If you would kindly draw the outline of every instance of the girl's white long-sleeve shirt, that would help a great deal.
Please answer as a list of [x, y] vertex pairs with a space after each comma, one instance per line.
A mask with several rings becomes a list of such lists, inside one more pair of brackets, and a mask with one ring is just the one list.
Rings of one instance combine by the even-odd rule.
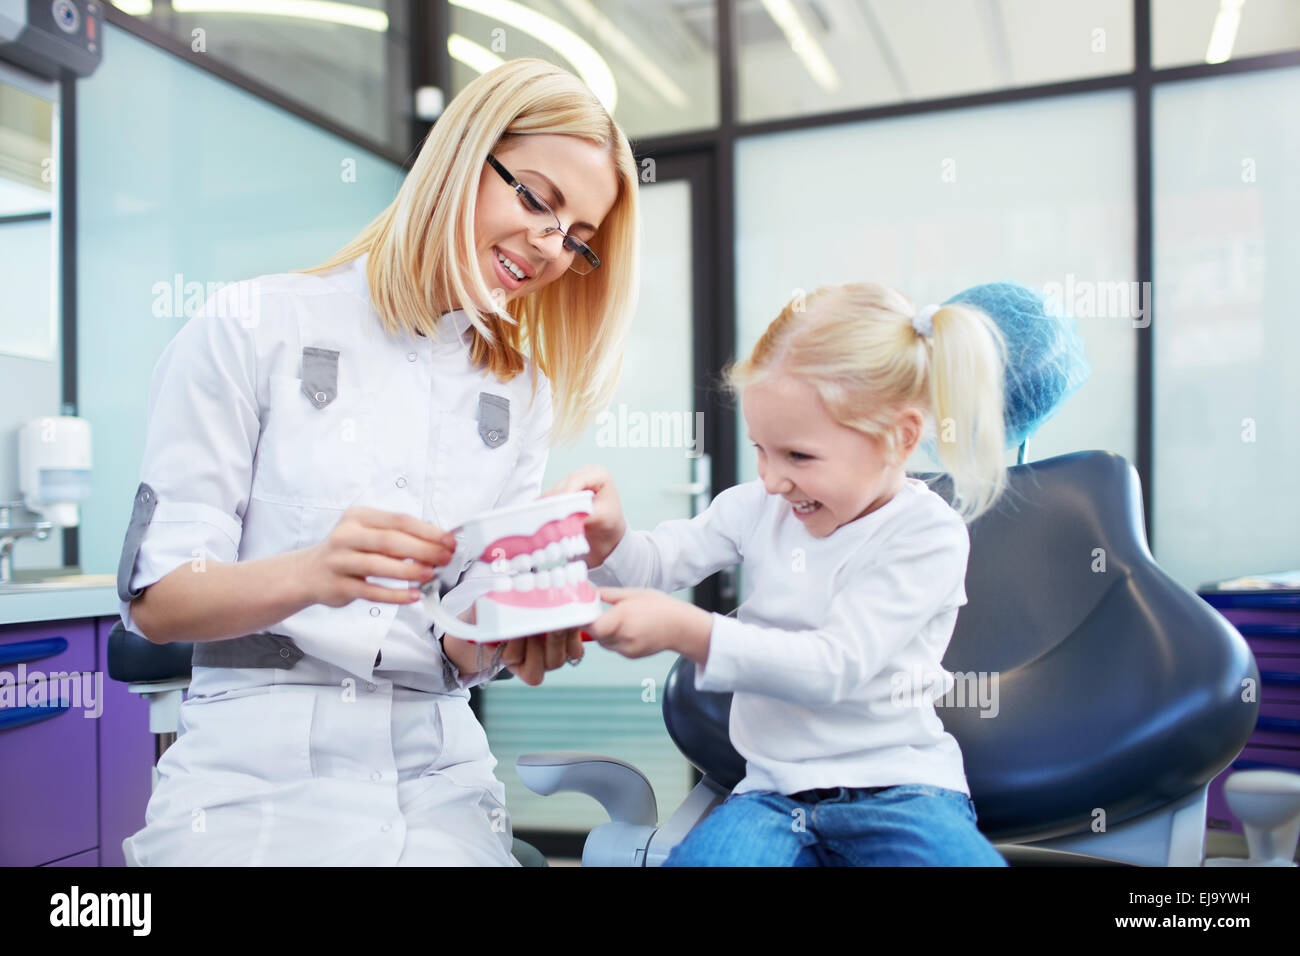
[[653, 532], [629, 530], [603, 564], [588, 575], [599, 586], [647, 587], [669, 592], [694, 585], [716, 572], [743, 562], [750, 588], [735, 618], [714, 613], [707, 660], [695, 670], [697, 690], [733, 692], [729, 731], [734, 748], [747, 760], [747, 774], [734, 791], [767, 790], [788, 794], [814, 788], [929, 784], [969, 794], [960, 747], [943, 726], [933, 706], [956, 682], [941, 665], [962, 604], [970, 538], [962, 518], [923, 482], [909, 476], [890, 502], [820, 538], [812, 535], [781, 496], [767, 493], [759, 480], [726, 489], [696, 518], [664, 521]]

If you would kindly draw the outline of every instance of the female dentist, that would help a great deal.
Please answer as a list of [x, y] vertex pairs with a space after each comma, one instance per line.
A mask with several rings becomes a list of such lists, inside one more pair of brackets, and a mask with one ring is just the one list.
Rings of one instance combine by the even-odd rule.
[[[392, 204], [335, 256], [313, 269], [246, 280], [221, 289], [170, 341], [154, 369], [141, 477], [117, 575], [123, 625], [156, 643], [195, 641], [193, 676], [175, 742], [162, 756], [144, 827], [123, 842], [128, 863], [139, 865], [514, 865], [510, 820], [484, 732], [468, 705], [469, 689], [507, 666], [529, 685], [583, 652], [575, 631], [511, 641], [500, 660], [484, 664], [478, 647], [441, 633], [416, 589], [453, 556], [452, 528], [479, 512], [537, 498], [551, 440], [575, 436], [611, 399], [637, 285], [637, 177], [629, 142], [596, 98], [573, 75], [536, 59], [509, 61], [470, 83], [438, 120]], [[449, 611], [471, 620], [473, 600], [490, 588], [491, 569], [458, 557], [460, 581], [441, 599]]]

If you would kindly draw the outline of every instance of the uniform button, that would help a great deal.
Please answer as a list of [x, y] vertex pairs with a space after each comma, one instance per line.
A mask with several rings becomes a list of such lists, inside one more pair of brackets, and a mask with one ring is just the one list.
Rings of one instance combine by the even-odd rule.
[[494, 442], [498, 440], [499, 434], [498, 430], [489, 430], [487, 438], [488, 437], [489, 441]]
[[381, 832], [388, 832], [391, 828], [391, 824], [385, 823], [380, 826]]
[[379, 616], [381, 612], [380, 608], [376, 606], [372, 606], [370, 612], [371, 616]]
[[279, 653], [281, 657], [285, 659], [289, 658], [290, 654], [289, 650], [286, 648], [281, 648]]
[[326, 394], [322, 391], [318, 391], [315, 393], [315, 397], [318, 402], [324, 402], [326, 398]]
[[372, 682], [367, 682], [366, 684], [367, 690], [372, 692], [376, 689], [376, 685]]
[[371, 778], [372, 780], [377, 781], [381, 779], [382, 775], [380, 771], [376, 771], [372, 773]]
[[407, 482], [404, 477], [398, 477], [395, 483], [397, 487], [402, 488], [406, 486]]
[[408, 361], [413, 362], [417, 361], [417, 354], [414, 352], [412, 352], [407, 354]]

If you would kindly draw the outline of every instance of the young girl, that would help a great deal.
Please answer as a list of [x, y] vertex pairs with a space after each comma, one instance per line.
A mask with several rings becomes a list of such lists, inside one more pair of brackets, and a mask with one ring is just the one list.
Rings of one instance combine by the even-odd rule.
[[[552, 438], [578, 432], [612, 394], [636, 288], [637, 176], [630, 145], [602, 105], [576, 77], [538, 59], [508, 61], [471, 82], [440, 117], [392, 204], [344, 248], [316, 269], [260, 277], [227, 287], [175, 335], [155, 367], [139, 489], [118, 569], [123, 625], [157, 643], [194, 642], [192, 683], [180, 712], [178, 740], [161, 757], [143, 828], [123, 843], [128, 862], [146, 865], [514, 865], [510, 820], [484, 732], [470, 708], [468, 689], [509, 665], [528, 685], [583, 651], [576, 632], [512, 640], [499, 661], [481, 667], [477, 647], [440, 633], [417, 587], [453, 555], [451, 528], [480, 512], [537, 498]], [[444, 604], [462, 612], [494, 582], [464, 561]]]
[[[609, 472], [593, 466], [569, 474], [556, 491], [595, 490], [593, 512], [586, 524], [592, 580], [612, 607], [586, 629], [602, 644], [632, 658], [672, 649], [696, 662], [696, 689], [733, 692], [729, 733], [748, 770], [733, 792], [672, 851], [665, 865], [1007, 865], [978, 829], [958, 743], [943, 727], [932, 705], [954, 682], [941, 663], [962, 604], [969, 543], [966, 524], [991, 506], [1003, 489], [1005, 343], [997, 325], [979, 309], [957, 303], [915, 310], [901, 294], [877, 284], [821, 288], [805, 302], [791, 302], [760, 338], [749, 359], [728, 369], [727, 385], [743, 392], [743, 414], [758, 457], [759, 480], [729, 488], [695, 519], [663, 521], [653, 532], [628, 531]], [[752, 586], [736, 618], [706, 612], [665, 595], [743, 561]], [[933, 419], [939, 459], [953, 478], [958, 511], [903, 469]], [[910, 687], [912, 674], [944, 674], [943, 687]]]

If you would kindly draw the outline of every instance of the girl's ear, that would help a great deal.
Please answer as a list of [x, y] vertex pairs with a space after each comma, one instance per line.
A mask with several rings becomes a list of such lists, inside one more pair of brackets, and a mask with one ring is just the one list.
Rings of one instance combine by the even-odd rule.
[[924, 419], [920, 411], [915, 408], [909, 408], [901, 412], [896, 422], [897, 446], [899, 454], [898, 461], [894, 464], [901, 465], [909, 458], [919, 443], [924, 427]]

